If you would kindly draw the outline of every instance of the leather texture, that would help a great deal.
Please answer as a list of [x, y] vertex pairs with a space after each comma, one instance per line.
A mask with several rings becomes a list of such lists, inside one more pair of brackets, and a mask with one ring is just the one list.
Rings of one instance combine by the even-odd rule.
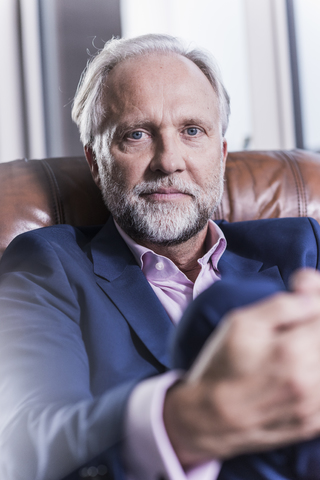
[[[66, 157], [37, 160], [18, 160], [7, 163], [0, 164], [0, 216], [1, 220], [0, 235], [0, 255], [15, 236], [26, 231], [41, 227], [66, 223], [74, 226], [104, 224], [109, 216], [98, 189], [94, 183], [84, 157]], [[225, 219], [231, 222], [266, 218], [311, 216], [320, 222], [320, 190], [318, 185], [320, 176], [320, 155], [302, 150], [291, 151], [250, 151], [229, 153], [227, 161], [225, 190], [222, 202], [213, 219]]]
[[319, 188], [320, 160], [320, 155], [300, 150], [293, 151], [235, 152], [228, 155], [226, 170], [226, 180], [225, 191], [220, 209], [216, 211], [215, 219], [222, 218], [230, 222], [268, 218], [291, 217], [302, 217], [306, 216], [313, 217], [319, 222], [320, 218], [319, 206], [320, 194]]

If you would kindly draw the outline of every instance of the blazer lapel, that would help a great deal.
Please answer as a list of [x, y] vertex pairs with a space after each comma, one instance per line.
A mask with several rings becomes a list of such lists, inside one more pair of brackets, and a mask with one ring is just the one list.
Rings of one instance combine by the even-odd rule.
[[91, 252], [97, 283], [115, 305], [138, 336], [158, 361], [166, 367], [170, 367], [168, 342], [175, 328], [165, 310], [137, 264], [131, 252], [117, 231], [112, 219], [110, 219], [91, 243]]
[[239, 277], [239, 280], [246, 278], [252, 279], [257, 278], [266, 277], [279, 284], [282, 289], [284, 284], [279, 269], [276, 265], [271, 267], [265, 268], [263, 262], [242, 257], [230, 251], [226, 250], [219, 262], [218, 268], [222, 278]]

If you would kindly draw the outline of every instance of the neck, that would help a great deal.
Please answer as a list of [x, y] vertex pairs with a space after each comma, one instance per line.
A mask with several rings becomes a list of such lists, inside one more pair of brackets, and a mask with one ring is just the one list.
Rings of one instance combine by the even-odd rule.
[[167, 257], [194, 283], [201, 269], [201, 268], [197, 261], [200, 258], [205, 254], [205, 240], [207, 235], [208, 223], [205, 228], [201, 230], [198, 234], [194, 236], [189, 240], [178, 245], [168, 245], [170, 246], [154, 244], [149, 242], [139, 242], [144, 246], [151, 249], [158, 254]]

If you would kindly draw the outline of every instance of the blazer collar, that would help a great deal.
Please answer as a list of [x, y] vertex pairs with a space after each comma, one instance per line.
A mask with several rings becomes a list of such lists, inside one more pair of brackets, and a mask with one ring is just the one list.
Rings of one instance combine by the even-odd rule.
[[226, 250], [218, 264], [218, 268], [222, 279], [228, 277], [236, 277], [240, 279], [247, 278], [255, 279], [256, 278], [267, 277], [278, 283], [282, 289], [284, 285], [279, 269], [276, 265], [266, 268], [262, 262], [255, 260], [242, 257], [231, 251]]
[[170, 361], [168, 351], [169, 340], [174, 331], [174, 327], [164, 308], [146, 279], [128, 247], [117, 231], [111, 217], [91, 243], [91, 252], [96, 280], [100, 287], [117, 307], [127, 321], [142, 341], [159, 362], [169, 369]]

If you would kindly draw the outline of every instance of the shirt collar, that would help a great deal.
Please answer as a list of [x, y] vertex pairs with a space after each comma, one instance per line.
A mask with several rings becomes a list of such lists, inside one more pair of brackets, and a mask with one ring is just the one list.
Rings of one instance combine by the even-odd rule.
[[[218, 262], [226, 248], [226, 239], [221, 229], [210, 219], [208, 223], [208, 230], [205, 242], [206, 253], [197, 261], [202, 265], [206, 265], [211, 259], [211, 263], [214, 270], [218, 271]], [[137, 243], [123, 231], [121, 227], [114, 221], [115, 225], [119, 233], [133, 254], [140, 268], [143, 268], [143, 258], [146, 253], [149, 252], [157, 258], [167, 258], [157, 254], [152, 250]], [[176, 269], [179, 269], [172, 262]]]

